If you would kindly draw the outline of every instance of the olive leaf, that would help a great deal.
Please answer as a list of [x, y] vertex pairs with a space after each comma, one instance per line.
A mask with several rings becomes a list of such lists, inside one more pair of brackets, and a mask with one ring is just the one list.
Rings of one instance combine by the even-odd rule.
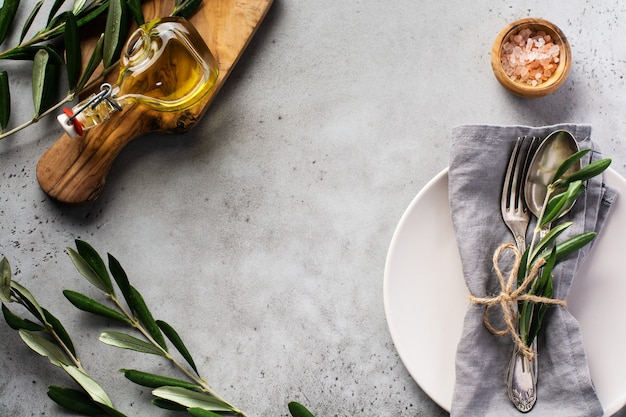
[[132, 309], [133, 304], [131, 287], [126, 273], [122, 266], [116, 258], [110, 254], [108, 254], [108, 260], [109, 270], [128, 305]]
[[[544, 267], [539, 281], [535, 281], [536, 285], [536, 289], [531, 289], [531, 293], [536, 293], [548, 298], [552, 298], [553, 292], [553, 278], [552, 271], [556, 261], [556, 248], [553, 249]], [[548, 306], [547, 304], [540, 303], [532, 305], [530, 315], [536, 319], [530, 320], [528, 330], [528, 338], [526, 342], [529, 346], [532, 344], [541, 327], [543, 319], [547, 310]]]
[[179, 352], [195, 372], [198, 374], [198, 371], [191, 355], [186, 347], [183, 342], [181, 338], [174, 328], [164, 321], [160, 320], [157, 320], [156, 323], [162, 331]]
[[33, 331], [42, 331], [46, 329], [44, 327], [30, 320], [21, 318], [12, 312], [6, 305], [2, 304], [2, 310], [4, 318], [6, 322], [12, 329], [17, 330], [23, 329]]
[[66, 15], [64, 41], [66, 54], [66, 69], [70, 91], [75, 91], [79, 81], [82, 66], [80, 44], [77, 22], [74, 14], [69, 11]]
[[25, 38], [27, 33], [31, 27], [33, 22], [41, 8], [43, 6], [44, 0], [40, 0], [34, 7], [31, 12], [27, 18], [25, 23], [23, 26], [19, 41], [20, 45], [22, 43]]
[[181, 405], [171, 401], [160, 398], [152, 398], [151, 403], [155, 406], [166, 410], [177, 411], [187, 411], [187, 407], [185, 407]]
[[568, 228], [574, 223], [572, 222], [565, 222], [552, 227], [548, 233], [544, 237], [540, 239], [531, 256], [533, 260], [537, 258], [537, 255], [543, 251], [549, 246], [555, 243], [556, 239]]
[[93, 400], [97, 402], [108, 406], [113, 407], [111, 400], [102, 387], [92, 378], [83, 371], [72, 365], [62, 365], [62, 368], [82, 387]]
[[555, 172], [553, 177], [551, 183], [555, 183], [558, 180], [577, 162], [585, 155], [591, 151], [591, 149], [583, 149], [573, 154], [569, 157], [564, 160]]
[[200, 390], [201, 388], [199, 385], [185, 381], [136, 370], [130, 370], [122, 369], [121, 372], [123, 372], [125, 377], [136, 384], [150, 388], [158, 388], [164, 386], [174, 386], [186, 388], [192, 390]]
[[301, 404], [297, 402], [293, 401], [288, 403], [288, 408], [293, 417], [314, 417], [312, 413]]
[[33, 62], [32, 88], [35, 118], [39, 118], [43, 113], [51, 107], [56, 96], [56, 87], [58, 83], [56, 79], [56, 75], [58, 71], [58, 67], [55, 63], [49, 49], [41, 48], [35, 54]]
[[98, 302], [87, 296], [77, 292], [69, 290], [64, 290], [63, 293], [66, 298], [76, 307], [81, 310], [94, 314], [108, 318], [128, 323], [132, 322], [126, 317], [117, 311], [110, 308]]
[[26, 306], [30, 313], [34, 315], [42, 324], [48, 325], [44, 311], [30, 291], [25, 287], [15, 281], [12, 281], [11, 286], [12, 289], [22, 303]]
[[12, 274], [9, 262], [7, 258], [4, 256], [0, 262], [0, 301], [5, 302], [11, 302], [11, 284]]
[[152, 394], [157, 397], [171, 401], [190, 408], [200, 408], [205, 410], [229, 412], [235, 411], [231, 406], [209, 394], [195, 391], [180, 387], [164, 386], [153, 390]]
[[26, 344], [34, 351], [40, 355], [48, 358], [52, 364], [63, 368], [63, 365], [70, 366], [71, 362], [67, 356], [61, 349], [61, 348], [46, 338], [28, 330], [21, 329], [19, 331], [19, 335]]
[[86, 67], [75, 89], [77, 91], [81, 91], [85, 86], [99, 65], [102, 61], [102, 55], [104, 40], [104, 35], [101, 35], [95, 45], [94, 49], [91, 54], [90, 58]]
[[[564, 192], [551, 197], [538, 223], [541, 227], [551, 223], [560, 217], [571, 208], [579, 196], [584, 192], [585, 188], [580, 180], [569, 182], [568, 189]], [[550, 186], [547, 190], [551, 190]]]
[[102, 415], [102, 409], [96, 405], [92, 399], [85, 392], [69, 388], [51, 385], [48, 388], [47, 394], [49, 398], [67, 410], [75, 412], [83, 416], [97, 416]]
[[612, 161], [610, 158], [606, 158], [592, 162], [569, 176], [563, 179], [564, 184], [568, 184], [575, 181], [585, 181], [594, 177], [602, 173], [608, 168]]
[[7, 128], [10, 117], [11, 107], [10, 89], [9, 88], [8, 73], [5, 71], [0, 71], [0, 132], [5, 130]]
[[116, 62], [118, 58], [125, 39], [127, 28], [127, 20], [125, 8], [125, 2], [122, 0], [109, 0], [109, 5], [108, 9], [104, 35], [103, 56], [103, 61], [105, 68], [109, 68]]
[[51, 24], [56, 14], [61, 7], [65, 1], [66, 0], [55, 0], [49, 12], [48, 18], [47, 21], [47, 26], [48, 30], [52, 25]]
[[194, 407], [192, 407], [187, 409], [188, 412], [191, 416], [196, 417], [221, 417], [221, 415], [205, 409]]
[[562, 242], [557, 245], [556, 252], [556, 260], [558, 261], [565, 258], [571, 254], [577, 251], [593, 241], [597, 234], [594, 232], [587, 232], [575, 236]]
[[75, 0], [72, 7], [72, 13], [76, 15], [77, 14], [81, 12], [87, 1], [88, 0]]
[[165, 356], [164, 351], [145, 341], [124, 333], [113, 331], [105, 331], [100, 334], [99, 340], [107, 345], [139, 352], [161, 356]]
[[185, 18], [191, 17], [202, 2], [202, 0], [177, 0], [175, 6], [174, 10], [172, 13], [173, 16], [179, 16]]
[[114, 292], [109, 276], [103, 261], [94, 249], [88, 243], [78, 240], [75, 241], [77, 250], [68, 247], [66, 251], [79, 273], [85, 277], [92, 284], [107, 294], [113, 294]]
[[167, 351], [167, 345], [159, 327], [153, 317], [143, 298], [139, 292], [135, 287], [131, 286], [130, 288], [131, 296], [131, 307], [136, 314], [139, 321], [143, 324], [150, 335], [159, 345], [163, 350]]
[[138, 26], [144, 25], [145, 21], [141, 4], [141, 0], [126, 0], [126, 4], [134, 20]]
[[14, 19], [19, 5], [19, 0], [4, 0], [2, 8], [0, 8], [0, 45], [4, 42]]
[[60, 321], [51, 313], [46, 309], [42, 308], [47, 322], [48, 322], [54, 332], [57, 336], [63, 343], [67, 349], [71, 352], [72, 355], [76, 356], [76, 352], [72, 341], [68, 333]]

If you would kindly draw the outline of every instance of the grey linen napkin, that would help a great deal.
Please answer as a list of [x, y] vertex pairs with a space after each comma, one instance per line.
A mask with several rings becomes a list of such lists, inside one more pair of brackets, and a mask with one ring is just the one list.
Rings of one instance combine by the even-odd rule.
[[[500, 198], [507, 163], [516, 139], [521, 136], [545, 137], [552, 131], [562, 129], [569, 131], [578, 140], [580, 148], [593, 148], [583, 163], [602, 158], [591, 138], [591, 126], [568, 124], [541, 127], [474, 125], [455, 127], [452, 132], [451, 158], [449, 172], [449, 200], [452, 218], [468, 290], [477, 297], [497, 295], [500, 291], [492, 260], [494, 252], [501, 244], [514, 241], [502, 220], [500, 212]], [[603, 416], [603, 411], [590, 377], [581, 332], [577, 321], [565, 307], [550, 307], [545, 317], [543, 327], [538, 336], [538, 373], [537, 404], [527, 415], [551, 417], [555, 416], [582, 417]], [[495, 336], [486, 329], [482, 321], [484, 306], [470, 305], [466, 313], [462, 335], [457, 348], [456, 365], [456, 379], [451, 410], [451, 417], [501, 417], [522, 415], [508, 400], [506, 388], [506, 372], [513, 350], [513, 342], [510, 336]], [[571, 220], [575, 223], [562, 235], [562, 239], [586, 231], [600, 231], [616, 193], [604, 185], [601, 176], [589, 181], [584, 195], [580, 197], [572, 210], [563, 220]], [[554, 269], [554, 298], [566, 299], [577, 269], [591, 249], [591, 244], [561, 262]]]

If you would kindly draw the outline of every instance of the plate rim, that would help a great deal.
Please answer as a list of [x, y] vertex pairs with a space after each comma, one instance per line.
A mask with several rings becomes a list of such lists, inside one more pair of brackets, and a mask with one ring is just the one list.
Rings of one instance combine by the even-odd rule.
[[[411, 216], [413, 209], [431, 189], [439, 184], [443, 177], [447, 177], [449, 172], [449, 166], [440, 171], [433, 177], [417, 192], [403, 212], [394, 230], [385, 259], [383, 282], [383, 300], [385, 316], [388, 328], [397, 353], [406, 369], [411, 377], [424, 393], [433, 401], [446, 411], [450, 412], [451, 404], [444, 403], [428, 386], [419, 383], [419, 378], [407, 364], [407, 360], [404, 356], [403, 352], [398, 347], [398, 330], [391, 314], [391, 303], [390, 299], [391, 295], [390, 280], [389, 276], [391, 267], [390, 261], [398, 244], [398, 237], [403, 227]], [[609, 167], [605, 173], [604, 181], [608, 186], [617, 185], [626, 188], [626, 179], [622, 176], [614, 169]], [[608, 404], [603, 404], [605, 416], [610, 416], [624, 408], [626, 405], [626, 394], [621, 403], [617, 399]]]

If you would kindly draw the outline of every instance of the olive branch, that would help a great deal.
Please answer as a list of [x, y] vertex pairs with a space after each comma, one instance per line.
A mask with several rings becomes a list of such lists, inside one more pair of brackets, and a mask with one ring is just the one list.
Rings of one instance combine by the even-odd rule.
[[[537, 220], [532, 239], [521, 257], [517, 277], [518, 287], [526, 281], [536, 265], [544, 264], [541, 271], [531, 283], [525, 294], [545, 298], [553, 298], [553, 276], [552, 271], [557, 262], [561, 260], [590, 243], [596, 236], [596, 232], [588, 232], [576, 235], [562, 242], [557, 242], [557, 238], [574, 223], [565, 222], [552, 227], [549, 232], [542, 236], [542, 229], [554, 222], [571, 209], [579, 197], [586, 189], [585, 182], [590, 179], [599, 175], [609, 167], [612, 159], [606, 158], [592, 162], [568, 176], [564, 176], [567, 171], [591, 150], [585, 149], [574, 154], [568, 158], [560, 165], [548, 187], [540, 215]], [[518, 319], [519, 335], [523, 343], [527, 346], [531, 346], [541, 327], [543, 319], [549, 305], [529, 300], [518, 301]]]
[[[165, 358], [185, 376], [185, 380], [132, 369], [121, 369], [126, 378], [136, 384], [152, 389], [154, 406], [170, 410], [186, 412], [193, 417], [220, 417], [224, 415], [246, 415], [215, 393], [199, 373], [194, 361], [178, 332], [165, 321], [155, 320], [142, 295], [130, 282], [124, 270], [116, 258], [108, 253], [108, 269], [100, 255], [87, 242], [75, 240], [76, 249], [67, 247], [67, 253], [79, 273], [90, 283], [102, 292], [111, 306], [106, 305], [79, 292], [68, 290], [63, 291], [64, 296], [78, 309], [125, 324], [138, 333], [139, 337], [127, 333], [108, 330], [102, 332], [98, 340], [108, 345]], [[53, 385], [48, 388], [48, 396], [63, 408], [89, 416], [106, 415], [116, 417], [126, 417], [123, 413], [115, 409], [109, 396], [93, 377], [88, 374], [78, 357], [73, 343], [68, 333], [58, 318], [40, 305], [30, 291], [12, 279], [11, 269], [7, 258], [0, 260], [0, 299], [5, 320], [10, 327], [18, 331], [21, 338], [33, 351], [49, 359], [52, 364], [61, 367], [82, 389], [69, 388]], [[292, 417], [315, 417], [304, 406], [296, 402], [289, 402], [288, 407]], [[25, 308], [36, 321], [22, 318], [9, 309], [8, 304], [18, 304]], [[168, 347], [168, 342], [173, 346], [183, 360], [176, 359]], [[121, 294], [121, 299], [117, 296], [115, 285]]]
[[[32, 61], [32, 94], [34, 110], [32, 118], [9, 129], [11, 118], [11, 102], [10, 79], [8, 71], [0, 69], [0, 140], [5, 138], [37, 122], [47, 115], [56, 111], [66, 103], [73, 101], [79, 93], [89, 88], [115, 67], [127, 36], [132, 21], [139, 25], [145, 23], [140, 0], [74, 0], [71, 10], [60, 11], [66, 0], [55, 0], [50, 8], [45, 26], [27, 39], [35, 19], [43, 8], [44, 0], [39, 0], [21, 27], [18, 44], [0, 51], [0, 60]], [[84, 70], [80, 48], [79, 29], [92, 22], [101, 15], [106, 17], [104, 30], [99, 37]], [[20, 0], [4, 0], [3, 5], [0, 9], [0, 47], [4, 43], [10, 33], [17, 30], [16, 18]], [[203, 0], [177, 0], [170, 15], [185, 17], [191, 16]], [[58, 79], [64, 67], [69, 89], [64, 97], [60, 98]], [[98, 67], [100, 72], [96, 74]]]

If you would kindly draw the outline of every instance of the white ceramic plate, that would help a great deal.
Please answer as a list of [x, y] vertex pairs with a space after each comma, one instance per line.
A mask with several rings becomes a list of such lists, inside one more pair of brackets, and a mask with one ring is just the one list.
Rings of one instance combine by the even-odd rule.
[[[429, 182], [416, 196], [403, 215], [393, 236], [386, 260], [384, 282], [384, 301], [386, 317], [392, 338], [401, 359], [413, 378], [426, 393], [445, 410], [450, 411], [455, 375], [455, 355], [467, 304], [467, 290], [463, 278], [460, 259], [455, 240], [448, 202], [448, 171], [444, 170]], [[606, 416], [614, 414], [626, 404], [626, 325], [623, 321], [626, 292], [626, 274], [624, 270], [624, 248], [626, 244], [626, 200], [626, 180], [610, 168], [605, 174], [605, 182], [617, 190], [619, 195], [602, 232], [598, 237], [593, 250], [578, 273], [568, 296], [568, 307], [581, 325], [590, 371]]]

